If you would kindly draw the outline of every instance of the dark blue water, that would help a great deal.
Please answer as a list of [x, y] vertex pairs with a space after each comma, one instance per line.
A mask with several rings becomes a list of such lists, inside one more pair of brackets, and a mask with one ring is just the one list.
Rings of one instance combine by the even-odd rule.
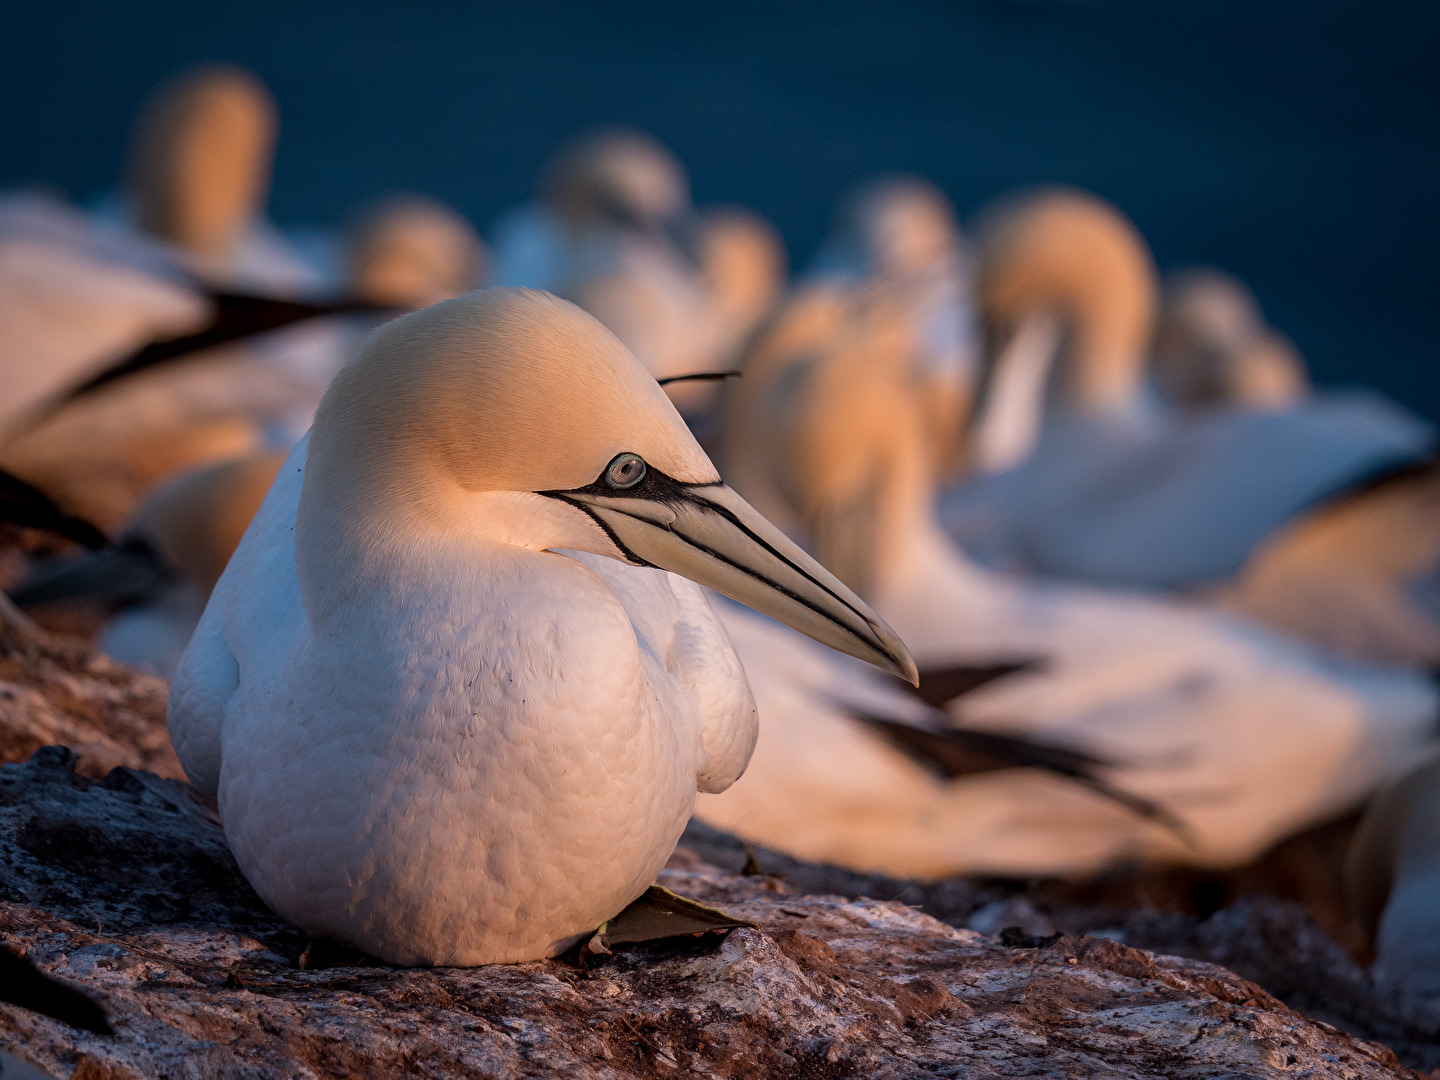
[[824, 232], [835, 198], [851, 183], [881, 169], [908, 169], [933, 177], [967, 213], [996, 191], [1055, 180], [1086, 186], [1120, 203], [1147, 234], [1162, 266], [1203, 261], [1227, 267], [1253, 284], [1273, 321], [1298, 341], [1321, 382], [1368, 382], [1440, 418], [1440, 361], [1434, 346], [1439, 276], [1440, 6], [1428, 3], [1231, 0], [973, 0], [969, 3], [638, 5], [284, 1], [7, 4], [0, 41], [0, 186], [43, 179], [80, 198], [115, 183], [129, 116], [153, 83], [192, 61], [226, 58], [253, 68], [276, 90], [284, 123], [271, 209], [281, 223], [339, 223], [354, 204], [387, 190], [429, 190], [481, 223], [528, 194], [549, 150], [575, 128], [618, 120], [647, 128], [673, 147], [691, 169], [698, 200], [747, 203], [773, 219], [801, 261]]

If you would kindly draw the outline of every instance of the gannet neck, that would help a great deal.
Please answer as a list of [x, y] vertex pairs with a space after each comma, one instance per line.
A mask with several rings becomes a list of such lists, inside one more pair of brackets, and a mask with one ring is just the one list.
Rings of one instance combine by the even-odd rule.
[[246, 71], [226, 65], [210, 65], [191, 70], [164, 87], [148, 102], [137, 124], [131, 152], [129, 190], [140, 227], [185, 249], [203, 264], [225, 265], [241, 237], [261, 211], [267, 191], [276, 130], [275, 102], [260, 81]]
[[1086, 413], [1126, 412], [1141, 394], [1146, 373], [1148, 348], [1157, 305], [1158, 285], [1151, 255], [1138, 231], [1117, 209], [1087, 193], [1057, 188], [1006, 201], [984, 214], [980, 231], [980, 292], [987, 321], [1005, 337], [1031, 312], [1048, 308], [1064, 315], [1071, 337], [1060, 370], [1062, 400], [1067, 406]]

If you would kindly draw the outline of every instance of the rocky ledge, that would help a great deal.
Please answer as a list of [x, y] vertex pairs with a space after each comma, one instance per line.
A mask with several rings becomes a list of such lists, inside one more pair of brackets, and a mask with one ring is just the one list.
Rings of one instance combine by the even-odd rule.
[[95, 781], [76, 771], [74, 754], [54, 746], [0, 772], [0, 940], [44, 971], [90, 994], [110, 1016], [113, 1038], [81, 1032], [14, 1006], [0, 1006], [0, 1046], [61, 1078], [270, 1078], [392, 1075], [630, 1077], [1204, 1076], [1413, 1077], [1390, 1050], [1299, 1014], [1256, 985], [1211, 962], [1153, 954], [1108, 938], [1060, 933], [1038, 937], [1012, 927], [990, 936], [951, 925], [904, 903], [805, 892], [778, 874], [726, 872], [699, 852], [724, 860], [737, 845], [703, 830], [676, 854], [660, 883], [757, 924], [727, 933], [655, 944], [602, 956], [479, 969], [397, 970], [303, 935], [268, 911], [237, 873], [211, 806], [181, 783], [125, 767]]

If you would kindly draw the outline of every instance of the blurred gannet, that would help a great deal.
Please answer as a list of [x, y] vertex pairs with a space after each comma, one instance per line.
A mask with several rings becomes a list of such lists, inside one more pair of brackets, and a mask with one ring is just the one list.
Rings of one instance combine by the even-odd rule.
[[1222, 406], [1257, 409], [1280, 409], [1294, 405], [1310, 391], [1308, 373], [1293, 344], [1266, 324], [1254, 294], [1232, 275], [1208, 268], [1188, 270], [1169, 275], [1163, 291], [1154, 347], [1154, 373], [1158, 387], [1167, 400], [1182, 410]]
[[472, 964], [536, 959], [562, 951], [641, 893], [664, 863], [691, 812], [696, 790], [722, 790], [742, 772], [755, 737], [755, 712], [739, 663], [698, 587], [664, 569], [707, 584], [836, 647], [914, 679], [905, 646], [854, 595], [725, 487], [654, 380], [609, 332], [575, 307], [540, 293], [491, 289], [404, 316], [379, 330], [327, 391], [310, 434], [293, 452], [217, 585], [173, 682], [168, 723], [191, 782], [218, 796], [227, 839], [247, 877], [270, 906], [308, 931], [342, 938], [394, 964]]
[[950, 200], [934, 185], [918, 177], [899, 175], [879, 178], [859, 187], [842, 202], [835, 228], [822, 246], [809, 273], [809, 289], [836, 290], [850, 308], [886, 307], [891, 318], [904, 320], [903, 344], [917, 375], [926, 385], [930, 427], [945, 473], [956, 467], [961, 448], [961, 426], [977, 375], [979, 346], [972, 294], [971, 267]]
[[[57, 384], [53, 374], [24, 399], [23, 422], [0, 449], [0, 460], [71, 507], [113, 529], [137, 512], [135, 501], [168, 474], [273, 446], [288, 449], [306, 429], [325, 388], [379, 316], [426, 305], [460, 294], [472, 287], [482, 257], [478, 237], [459, 214], [432, 200], [409, 196], [388, 199], [368, 209], [356, 222], [350, 258], [350, 295], [324, 300], [290, 300], [214, 291], [192, 283], [195, 306], [212, 308], [212, 318], [189, 335], [150, 343], [95, 371], [93, 361]], [[47, 308], [29, 304], [20, 327], [35, 326], [35, 333], [17, 335], [14, 325], [0, 333], [0, 350], [36, 342], [70, 342], [54, 300]], [[93, 299], [71, 273], [53, 284], [53, 296], [82, 311], [74, 323], [82, 327], [98, 322]], [[178, 284], [170, 288], [184, 298], [187, 290]], [[0, 270], [0, 305], [6, 299]]]
[[1440, 669], [1440, 466], [1432, 464], [1398, 472], [1322, 505], [1280, 528], [1256, 549], [1233, 580], [1211, 594], [1218, 603], [1354, 660]]
[[[1291, 832], [1354, 806], [1433, 738], [1440, 695], [1425, 676], [1333, 662], [1243, 620], [1193, 605], [1082, 588], [1031, 584], [980, 570], [954, 549], [933, 519], [935, 461], [925, 442], [920, 386], [895, 355], [852, 345], [827, 354], [799, 353], [744, 374], [729, 390], [728, 407], [753, 414], [722, 460], [734, 487], [845, 580], [904, 636], [920, 666], [920, 691], [955, 665], [992, 668], [1000, 676], [948, 704], [951, 721], [966, 729], [1017, 735], [1089, 752], [1116, 765], [1104, 774], [1114, 786], [1163, 806], [1185, 824], [1179, 834], [1072, 783], [1037, 770], [990, 772], [945, 782], [851, 719], [864, 690], [840, 658], [824, 658], [784, 629], [720, 608], [751, 681], [760, 717], [760, 735], [748, 772], [725, 793], [699, 799], [696, 812], [709, 823], [795, 855], [908, 877], [977, 872], [1017, 875], [1094, 873], [1120, 862], [1148, 860], [1220, 865], [1242, 863]], [[932, 700], [951, 695], [937, 681]]]
[[19, 194], [0, 198], [0, 435], [62, 391], [153, 340], [198, 331], [210, 313], [206, 298], [184, 281], [164, 250], [154, 243], [120, 244], [109, 241], [86, 213], [45, 196]]
[[[1173, 587], [1213, 583], [1234, 573], [1257, 543], [1302, 510], [1355, 484], [1427, 454], [1435, 435], [1430, 425], [1375, 395], [1354, 392], [1314, 395], [1287, 408], [1210, 410], [1188, 414], [1169, 414], [1147, 394], [1145, 383], [1156, 293], [1154, 268], [1141, 235], [1118, 211], [1092, 196], [1060, 189], [1009, 200], [985, 215], [981, 232], [981, 299], [992, 342], [999, 347], [1041, 318], [1058, 319], [1057, 357], [1043, 390], [1043, 418], [1033, 450], [1010, 469], [968, 479], [947, 492], [940, 505], [940, 520], [965, 549], [990, 564], [1115, 584]], [[1006, 382], [998, 370], [989, 377], [992, 388]]]
[[[672, 153], [648, 135], [621, 127], [586, 133], [561, 149], [548, 168], [541, 203], [506, 217], [497, 230], [495, 248], [496, 282], [546, 289], [572, 301], [600, 319], [658, 379], [724, 369], [743, 334], [734, 326], [733, 297], [718, 289], [708, 273], [726, 269], [718, 263], [704, 266], [704, 225], [700, 230], [698, 253], [690, 233], [692, 210], [688, 176]], [[686, 415], [703, 412], [711, 402], [716, 387], [702, 382], [682, 382], [667, 391]]]
[[1352, 910], [1360, 916], [1374, 944], [1376, 980], [1407, 995], [1440, 1000], [1440, 750], [1433, 749], [1401, 777], [1385, 787], [1371, 801], [1346, 853], [1345, 888]]
[[253, 74], [232, 65], [206, 65], [184, 72], [155, 91], [142, 108], [132, 133], [124, 196], [103, 201], [99, 209], [119, 232], [134, 231], [169, 243], [191, 270], [215, 284], [280, 295], [312, 291], [324, 284], [320, 275], [264, 216], [278, 123], [275, 103], [268, 90]]

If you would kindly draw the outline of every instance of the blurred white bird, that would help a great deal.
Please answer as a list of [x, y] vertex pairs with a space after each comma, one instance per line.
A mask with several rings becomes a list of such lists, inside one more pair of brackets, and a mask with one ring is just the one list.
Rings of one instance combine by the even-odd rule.
[[949, 199], [934, 185], [918, 177], [897, 175], [879, 178], [857, 188], [842, 203], [835, 228], [818, 252], [804, 288], [831, 291], [850, 307], [885, 306], [890, 317], [905, 321], [908, 362], [925, 385], [931, 424], [944, 471], [951, 471], [960, 448], [961, 428], [978, 375], [980, 353], [970, 260]]
[[[673, 155], [651, 137], [626, 129], [606, 129], [582, 136], [561, 150], [550, 165], [541, 201], [505, 216], [495, 229], [495, 283], [545, 288], [574, 302], [600, 319], [658, 379], [725, 370], [742, 340], [768, 306], [743, 296], [775, 272], [765, 264], [784, 260], [771, 231], [752, 216], [744, 235], [733, 217], [694, 218], [687, 175]], [[678, 382], [667, 392], [686, 415], [703, 413], [713, 400], [715, 386], [702, 382]]]
[[228, 841], [247, 877], [271, 907], [307, 930], [343, 939], [394, 964], [473, 964], [536, 959], [562, 951], [641, 894], [664, 863], [691, 812], [696, 790], [721, 790], [743, 771], [756, 733], [753, 706], [738, 662], [699, 588], [659, 566], [712, 586], [823, 641], [913, 679], [905, 647], [855, 596], [724, 486], [658, 385], [613, 336], [573, 306], [538, 293], [492, 289], [429, 308], [382, 327], [330, 387], [310, 435], [292, 454], [216, 588], [173, 681], [168, 718], [178, 754], [196, 787], [217, 794]]
[[[965, 549], [986, 563], [1106, 583], [1162, 587], [1195, 586], [1233, 575], [1260, 540], [1315, 503], [1379, 473], [1426, 456], [1435, 436], [1429, 424], [1371, 393], [1311, 395], [1287, 408], [1213, 410], [1176, 416], [1147, 395], [1145, 383], [1156, 292], [1155, 273], [1142, 237], [1115, 209], [1088, 195], [1061, 190], [1012, 199], [990, 212], [981, 231], [981, 295], [992, 338], [1002, 345], [1022, 333], [1059, 350], [1045, 380], [1026, 375], [1022, 381], [1045, 394], [1031, 410], [1044, 416], [1029, 454], [1010, 453], [1007, 470], [969, 478], [946, 492], [940, 503], [940, 520]], [[1010, 377], [997, 368], [988, 380], [997, 393]], [[1036, 333], [1036, 320], [1054, 320], [1058, 334]], [[975, 426], [984, 430], [987, 393]]]
[[1157, 387], [1168, 402], [1179, 409], [1230, 408], [1272, 410], [1293, 406], [1311, 392], [1308, 372], [1293, 344], [1266, 324], [1254, 294], [1235, 277], [1211, 268], [1194, 268], [1167, 275], [1162, 294], [1154, 346], [1154, 373]]
[[726, 618], [761, 710], [760, 736], [750, 769], [729, 791], [696, 804], [706, 822], [796, 855], [909, 877], [980, 871], [1017, 875], [1094, 873], [1118, 862], [1149, 860], [1221, 865], [1244, 862], [1289, 833], [1354, 806], [1433, 738], [1440, 697], [1427, 676], [1334, 662], [1243, 620], [1196, 605], [1074, 587], [1027, 583], [978, 569], [953, 547], [933, 519], [935, 460], [926, 442], [921, 389], [893, 351], [870, 352], [860, 338], [832, 353], [765, 354], [729, 391], [730, 414], [750, 417], [726, 445], [724, 464], [730, 482], [770, 518], [798, 538], [899, 630], [918, 659], [921, 694], [941, 704], [959, 691], [944, 684], [954, 668], [989, 669], [995, 677], [948, 704], [952, 724], [1072, 749], [1114, 766], [1099, 773], [1113, 787], [1165, 808], [1184, 824], [1178, 831], [1051, 773], [992, 771], [946, 782], [855, 722], [849, 681], [777, 627], [763, 633]]
[[240, 290], [282, 296], [312, 293], [324, 287], [323, 277], [264, 215], [278, 127], [277, 108], [268, 90], [250, 71], [218, 63], [187, 70], [160, 87], [144, 104], [132, 130], [125, 189], [101, 200], [96, 208], [115, 233], [126, 237], [137, 234], [166, 243], [188, 269], [208, 282]]

